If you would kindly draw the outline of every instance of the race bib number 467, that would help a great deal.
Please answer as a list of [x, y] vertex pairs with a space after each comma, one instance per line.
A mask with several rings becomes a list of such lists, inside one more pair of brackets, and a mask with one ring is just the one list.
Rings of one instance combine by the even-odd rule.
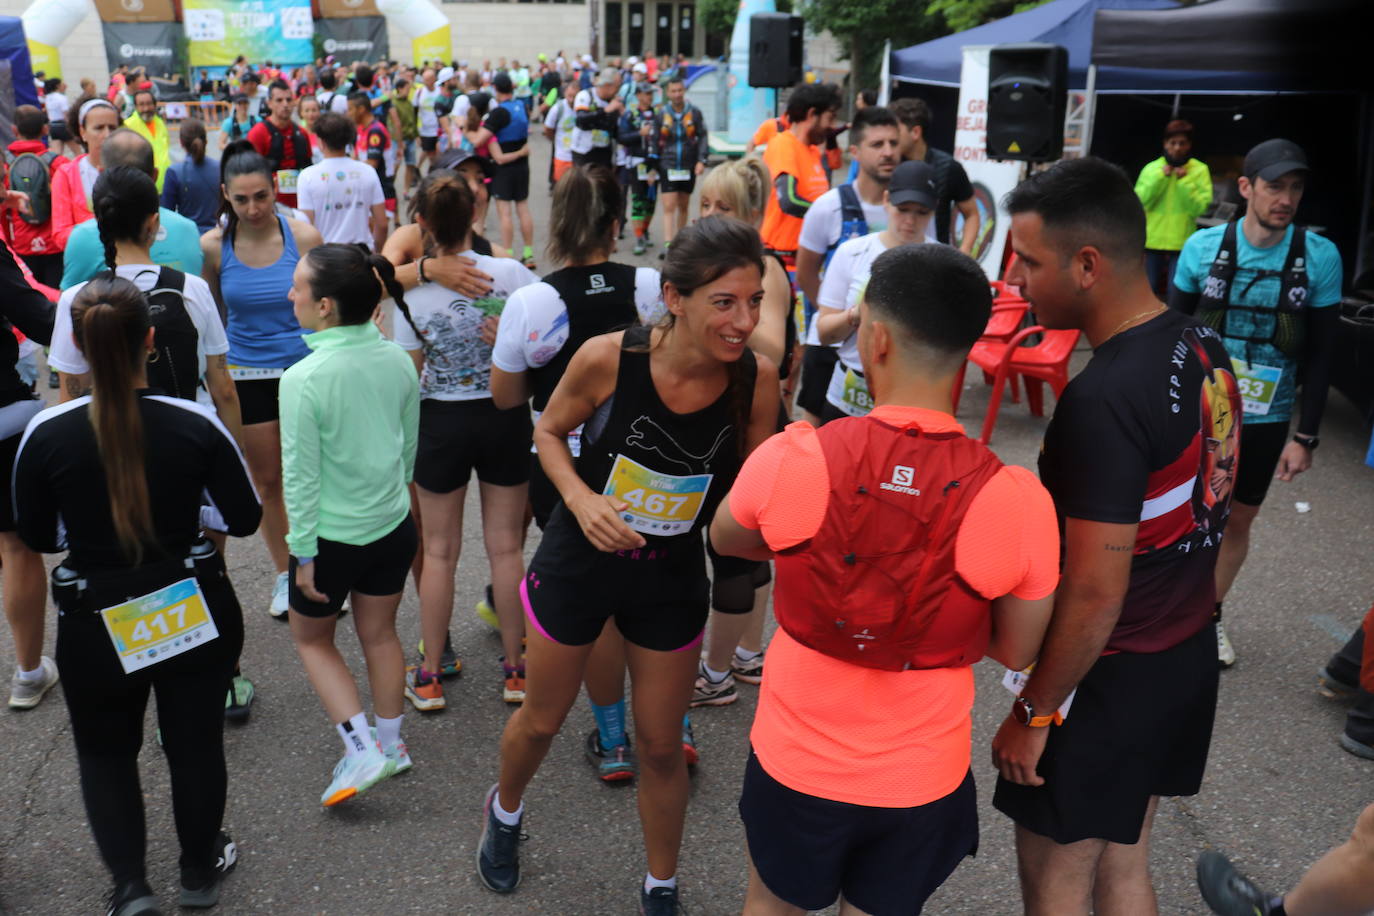
[[690, 531], [701, 510], [713, 476], [709, 474], [681, 476], [658, 473], [622, 455], [618, 454], [603, 492], [617, 497], [629, 505], [619, 516], [630, 528], [643, 534], [670, 536]]

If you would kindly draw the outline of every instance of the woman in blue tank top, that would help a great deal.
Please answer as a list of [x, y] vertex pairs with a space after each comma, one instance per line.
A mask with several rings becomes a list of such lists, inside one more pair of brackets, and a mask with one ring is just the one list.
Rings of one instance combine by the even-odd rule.
[[263, 505], [262, 535], [277, 571], [269, 614], [284, 621], [288, 608], [288, 553], [285, 541], [287, 522], [282, 494], [278, 386], [284, 371], [310, 353], [288, 296], [297, 262], [323, 239], [312, 225], [277, 213], [275, 178], [270, 164], [246, 140], [230, 144], [222, 158], [223, 225], [202, 236], [203, 274], [227, 319], [228, 365], [237, 389], [242, 415], [244, 451]]

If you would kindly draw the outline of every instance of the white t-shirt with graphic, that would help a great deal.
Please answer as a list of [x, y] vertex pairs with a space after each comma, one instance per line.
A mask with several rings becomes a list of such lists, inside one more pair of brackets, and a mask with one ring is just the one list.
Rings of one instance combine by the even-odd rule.
[[445, 401], [473, 400], [490, 397], [490, 374], [493, 348], [481, 340], [481, 327], [487, 317], [501, 314], [504, 328], [504, 308], [514, 292], [538, 282], [538, 277], [514, 259], [485, 256], [468, 249], [460, 255], [475, 260], [477, 268], [492, 277], [492, 290], [476, 300], [436, 284], [423, 284], [404, 295], [415, 328], [399, 312], [393, 320], [395, 341], [406, 350], [423, 349], [425, 360], [420, 382], [421, 398]]
[[554, 131], [554, 155], [557, 160], [568, 162], [572, 160], [572, 141], [575, 128], [576, 115], [572, 105], [565, 98], [559, 100], [550, 108], [545, 120], [545, 126]]
[[376, 170], [369, 165], [347, 157], [333, 157], [303, 169], [297, 179], [298, 209], [314, 213], [314, 223], [326, 243], [365, 243], [370, 249], [375, 245], [369, 221], [372, 205], [384, 204], [384, 194]]

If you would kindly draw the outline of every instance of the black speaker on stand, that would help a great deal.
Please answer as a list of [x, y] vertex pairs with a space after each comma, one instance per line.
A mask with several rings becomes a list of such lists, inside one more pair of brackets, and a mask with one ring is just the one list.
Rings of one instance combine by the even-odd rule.
[[802, 16], [781, 13], [757, 13], [750, 17], [750, 46], [748, 84], [754, 88], [791, 88], [802, 81], [804, 25]]
[[992, 159], [1044, 162], [1056, 160], [1062, 156], [1067, 98], [1068, 51], [1064, 47], [1045, 43], [995, 45], [990, 51], [987, 120], [987, 154]]

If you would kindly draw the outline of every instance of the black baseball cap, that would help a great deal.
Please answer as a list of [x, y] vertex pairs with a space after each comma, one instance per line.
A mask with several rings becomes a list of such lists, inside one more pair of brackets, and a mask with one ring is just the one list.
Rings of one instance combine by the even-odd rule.
[[1273, 182], [1288, 172], [1310, 170], [1305, 152], [1296, 144], [1288, 140], [1276, 138], [1265, 141], [1252, 148], [1245, 157], [1243, 164], [1243, 175], [1250, 179], [1257, 177]]
[[909, 160], [899, 164], [893, 173], [888, 187], [889, 201], [894, 206], [906, 203], [916, 203], [933, 210], [937, 205], [938, 196], [935, 181], [934, 169], [925, 161]]
[[456, 171], [460, 165], [470, 160], [476, 160], [481, 167], [486, 178], [490, 179], [494, 175], [495, 165], [489, 158], [478, 156], [473, 152], [469, 150], [452, 149], [442, 154], [436, 161], [435, 168], [452, 170]]
[[513, 82], [509, 74], [505, 71], [501, 71], [496, 74], [493, 79], [492, 84], [494, 90], [503, 94], [508, 94], [513, 92]]

